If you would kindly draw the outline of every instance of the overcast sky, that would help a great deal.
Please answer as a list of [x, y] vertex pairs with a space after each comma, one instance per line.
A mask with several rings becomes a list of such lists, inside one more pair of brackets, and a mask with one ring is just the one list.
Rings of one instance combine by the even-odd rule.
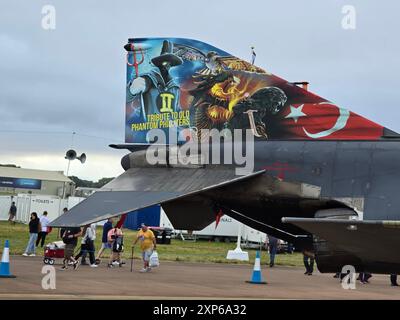
[[[255, 45], [257, 54], [256, 64], [289, 81], [305, 80], [310, 82], [310, 90], [338, 104], [400, 133], [400, 107], [398, 103], [400, 96], [400, 67], [399, 22], [400, 1], [359, 0], [255, 1], [135, 1], [44, 1], [0, 0], [0, 108], [1, 116], [0, 163], [13, 163], [27, 168], [66, 170], [65, 151], [71, 147], [72, 131], [76, 132], [72, 146], [80, 153], [86, 152], [89, 160], [83, 165], [76, 161], [72, 163], [69, 174], [96, 180], [104, 176], [115, 176], [122, 172], [120, 157], [127, 152], [113, 150], [108, 147], [109, 143], [124, 142], [125, 54], [123, 47], [129, 37], [161, 37], [165, 36], [193, 38], [207, 42], [241, 58], [250, 59], [250, 46]], [[42, 7], [47, 4], [53, 5], [56, 10], [56, 30], [43, 30], [42, 25]], [[342, 29], [343, 5], [354, 5], [356, 12], [356, 30]]]

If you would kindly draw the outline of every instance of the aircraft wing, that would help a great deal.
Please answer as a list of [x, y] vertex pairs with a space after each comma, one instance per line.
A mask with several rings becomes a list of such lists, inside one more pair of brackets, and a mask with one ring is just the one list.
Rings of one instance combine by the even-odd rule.
[[266, 171], [262, 170], [245, 176], [239, 176], [235, 175], [235, 168], [231, 168], [220, 166], [212, 170], [201, 168], [194, 169], [182, 168], [131, 168], [86, 199], [52, 222], [49, 226], [56, 227], [66, 227], [81, 226], [154, 205], [178, 199], [201, 192], [224, 186], [232, 183], [249, 179], [262, 174]]
[[398, 263], [400, 260], [400, 251], [396, 249], [400, 243], [400, 221], [353, 220], [337, 219], [298, 218], [284, 217], [281, 222], [293, 224], [314, 234], [346, 252], [350, 253], [365, 261], [373, 261], [375, 262], [384, 261], [388, 263]]

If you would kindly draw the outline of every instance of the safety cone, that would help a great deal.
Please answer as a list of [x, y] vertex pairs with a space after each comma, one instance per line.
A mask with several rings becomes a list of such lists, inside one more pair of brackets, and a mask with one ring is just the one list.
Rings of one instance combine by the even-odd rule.
[[258, 284], [266, 284], [266, 283], [262, 278], [261, 268], [260, 259], [260, 252], [258, 251], [257, 250], [256, 255], [255, 262], [252, 277], [250, 281], [246, 281], [247, 283]]
[[4, 251], [3, 252], [0, 267], [0, 278], [15, 278], [15, 276], [10, 273], [9, 262], [9, 240], [6, 240], [5, 243]]

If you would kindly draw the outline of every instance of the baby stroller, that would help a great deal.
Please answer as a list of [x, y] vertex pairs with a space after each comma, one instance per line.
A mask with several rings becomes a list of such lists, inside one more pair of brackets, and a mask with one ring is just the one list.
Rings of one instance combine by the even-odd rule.
[[64, 258], [64, 252], [65, 244], [61, 241], [55, 241], [57, 242], [50, 243], [45, 246], [44, 251], [44, 257], [43, 261], [45, 265], [46, 264], [53, 265], [54, 263], [56, 258]]

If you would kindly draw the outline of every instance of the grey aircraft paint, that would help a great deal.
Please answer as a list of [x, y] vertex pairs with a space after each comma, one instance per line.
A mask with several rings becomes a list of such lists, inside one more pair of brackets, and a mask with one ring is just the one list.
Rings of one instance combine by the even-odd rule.
[[[307, 86], [287, 81], [213, 46], [197, 40], [176, 38], [134, 38], [125, 45], [127, 63], [125, 119], [125, 145], [112, 145], [112, 147], [132, 151], [121, 159], [121, 163], [126, 172], [62, 216], [52, 222], [52, 226], [78, 226], [160, 203], [176, 229], [198, 230], [211, 223], [220, 211], [254, 228], [293, 243], [298, 247], [314, 251], [320, 272], [338, 272], [345, 264], [352, 264], [360, 271], [387, 273], [400, 273], [400, 260], [391, 256], [393, 248], [398, 248], [397, 223], [400, 219], [400, 200], [397, 189], [400, 172], [400, 135], [307, 90]], [[225, 128], [232, 130], [250, 130], [256, 138], [254, 145], [254, 167], [242, 176], [236, 176], [240, 163], [220, 164], [175, 165], [171, 158], [176, 144], [204, 139], [200, 129], [215, 129], [219, 131]], [[164, 161], [156, 165], [148, 164], [145, 156], [148, 146], [150, 129], [156, 128], [177, 141], [167, 147], [157, 140], [158, 153], [165, 156]], [[218, 151], [222, 155], [219, 144], [208, 145], [211, 155]], [[378, 255], [376, 243], [380, 239], [385, 242]], [[250, 151], [251, 144], [241, 144], [242, 152]], [[351, 223], [354, 219], [358, 220], [356, 229]], [[173, 82], [173, 88], [164, 84]]]
[[[159, 203], [161, 204], [174, 225], [181, 229], [199, 229], [213, 221], [217, 210], [222, 209], [224, 213], [250, 226], [307, 248], [313, 245], [311, 233], [318, 234], [318, 228], [310, 228], [305, 224], [282, 222], [283, 217], [298, 217], [311, 219], [322, 212], [334, 209], [338, 217], [356, 216], [357, 212], [347, 203], [339, 200], [343, 198], [360, 200], [363, 204], [363, 221], [400, 220], [398, 209], [400, 204], [396, 186], [399, 179], [400, 153], [400, 141], [395, 140], [379, 141], [255, 141], [255, 174], [242, 178], [234, 175], [233, 166], [204, 165], [197, 168], [164, 164], [156, 166], [148, 165], [145, 160], [145, 151], [135, 151], [127, 155], [123, 160], [126, 172], [80, 205], [72, 208], [68, 214], [55, 220], [51, 226], [80, 225]], [[379, 272], [396, 269], [399, 265], [393, 263], [391, 258], [389, 269], [379, 263], [357, 262], [357, 269]], [[102, 206], [102, 202], [118, 201], [118, 206]], [[348, 254], [350, 261], [356, 256], [357, 250]], [[320, 264], [321, 271], [332, 271], [332, 267], [323, 269], [323, 260]], [[384, 233], [386, 229], [379, 229], [377, 233]], [[368, 244], [365, 238], [364, 254]], [[126, 196], [120, 197], [121, 191]], [[340, 232], [336, 235], [341, 238]]]

